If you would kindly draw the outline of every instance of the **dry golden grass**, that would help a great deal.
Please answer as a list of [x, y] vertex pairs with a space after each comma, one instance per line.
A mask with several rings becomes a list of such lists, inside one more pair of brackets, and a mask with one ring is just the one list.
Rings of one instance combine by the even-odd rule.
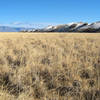
[[76, 33], [66, 34], [62, 33], [58, 34], [53, 34], [47, 33], [49, 34], [23, 33], [0, 33], [0, 100], [100, 100], [100, 34], [82, 34]]

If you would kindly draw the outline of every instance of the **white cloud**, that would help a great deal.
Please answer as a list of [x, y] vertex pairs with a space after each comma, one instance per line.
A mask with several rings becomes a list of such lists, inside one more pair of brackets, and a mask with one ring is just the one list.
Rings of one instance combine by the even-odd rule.
[[9, 24], [0, 24], [2, 26], [8, 26], [15, 27], [19, 27], [32, 28], [42, 28], [46, 27], [50, 25], [57, 25], [57, 23], [52, 23], [54, 24], [50, 23], [34, 23], [22, 22], [13, 22]]
[[10, 24], [17, 25], [23, 24], [24, 23], [18, 22], [14, 22]]

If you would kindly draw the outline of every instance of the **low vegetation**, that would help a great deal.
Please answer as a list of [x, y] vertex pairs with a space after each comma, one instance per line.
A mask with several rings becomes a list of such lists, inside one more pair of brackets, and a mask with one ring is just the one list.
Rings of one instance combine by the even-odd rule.
[[99, 100], [100, 98], [100, 34], [63, 34], [64, 33], [56, 34], [45, 34], [19, 33], [0, 33], [0, 100]]

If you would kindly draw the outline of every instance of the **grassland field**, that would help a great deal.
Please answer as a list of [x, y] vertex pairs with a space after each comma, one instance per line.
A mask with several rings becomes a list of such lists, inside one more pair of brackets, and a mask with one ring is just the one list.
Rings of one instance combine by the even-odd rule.
[[0, 33], [0, 100], [100, 100], [100, 34], [98, 33], [93, 33], [89, 34], [85, 33], [35, 33], [12, 33], [8, 33], [4, 32], [6, 33]]

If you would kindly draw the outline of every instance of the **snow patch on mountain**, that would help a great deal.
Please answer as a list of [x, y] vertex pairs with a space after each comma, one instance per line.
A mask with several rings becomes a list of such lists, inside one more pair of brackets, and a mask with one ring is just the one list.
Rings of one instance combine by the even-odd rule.
[[91, 24], [84, 22], [86, 23], [82, 22], [74, 22], [66, 24], [58, 25], [54, 26], [50, 25], [46, 27], [41, 29], [37, 29], [30, 32], [100, 32], [100, 20], [99, 22], [89, 23]]

